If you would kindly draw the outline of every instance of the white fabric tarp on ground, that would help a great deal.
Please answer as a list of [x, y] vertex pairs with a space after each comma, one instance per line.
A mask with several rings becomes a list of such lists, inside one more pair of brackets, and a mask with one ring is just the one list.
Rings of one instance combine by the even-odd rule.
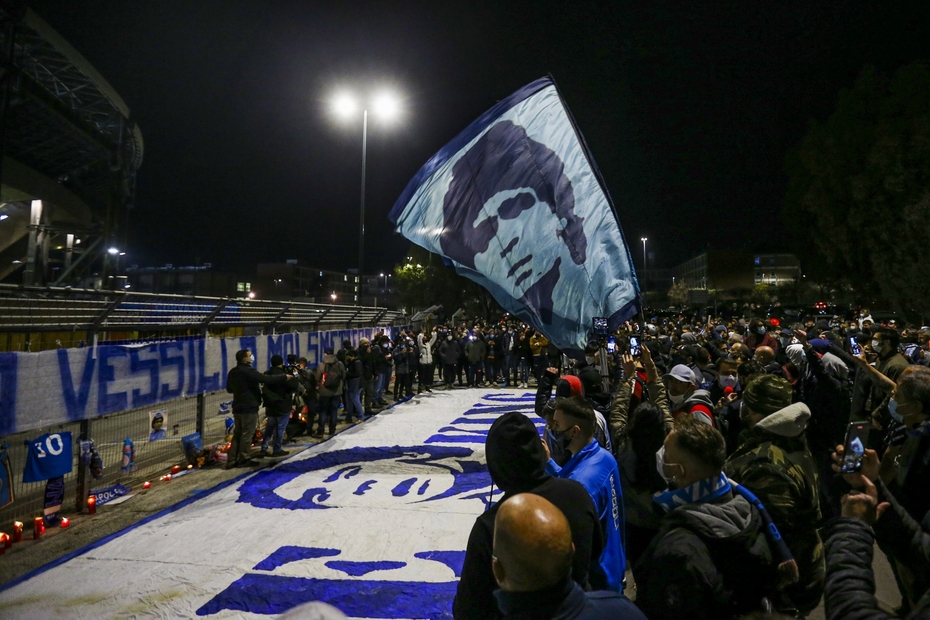
[[325, 600], [353, 618], [451, 618], [451, 606], [467, 539], [476, 516], [485, 510], [492, 490], [485, 462], [484, 443], [490, 424], [505, 411], [519, 410], [533, 417], [533, 395], [521, 390], [462, 390], [418, 396], [291, 458], [131, 528], [109, 541], [0, 593], [0, 618], [102, 618], [149, 617], [266, 618], [309, 600]]

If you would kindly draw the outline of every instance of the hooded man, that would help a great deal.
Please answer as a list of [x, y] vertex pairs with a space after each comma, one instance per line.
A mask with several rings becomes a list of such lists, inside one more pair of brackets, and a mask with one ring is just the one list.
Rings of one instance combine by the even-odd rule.
[[747, 430], [741, 436], [740, 446], [730, 457], [723, 468], [727, 476], [747, 488], [761, 500], [797, 562], [799, 577], [798, 583], [787, 586], [784, 593], [804, 616], [818, 606], [824, 587], [824, 564], [822, 543], [817, 529], [821, 517], [818, 482], [815, 464], [808, 447], [805, 431], [812, 414], [805, 403], [792, 403], [792, 387], [786, 380], [770, 375], [764, 375], [753, 380], [743, 392], [741, 418]]
[[652, 620], [704, 620], [732, 618], [761, 609], [762, 599], [772, 594], [777, 574], [760, 514], [750, 502], [735, 491], [732, 484], [721, 472], [725, 457], [725, 440], [718, 430], [688, 417], [678, 420], [656, 456], [658, 473], [668, 482], [668, 490], [655, 495], [654, 500], [666, 513], [661, 522], [660, 530], [633, 569], [637, 590], [636, 605]]
[[546, 455], [534, 423], [520, 412], [508, 412], [496, 420], [490, 428], [486, 445], [486, 457], [492, 483], [505, 493], [503, 498], [477, 518], [469, 536], [462, 572], [453, 606], [454, 618], [471, 618], [483, 620], [502, 617], [493, 594], [496, 584], [492, 569], [492, 552], [495, 518], [502, 503], [517, 494], [531, 492], [546, 499], [560, 509], [569, 522], [575, 553], [571, 564], [573, 580], [583, 588], [588, 588], [590, 568], [595, 568], [603, 547], [601, 531], [594, 505], [585, 488], [577, 482], [553, 477], [545, 472]]

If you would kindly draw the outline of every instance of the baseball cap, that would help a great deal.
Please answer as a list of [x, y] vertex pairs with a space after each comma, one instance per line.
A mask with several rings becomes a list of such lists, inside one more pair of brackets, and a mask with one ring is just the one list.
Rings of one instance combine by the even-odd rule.
[[698, 383], [692, 369], [683, 364], [679, 364], [674, 366], [669, 373], [665, 375], [665, 378], [672, 378], [679, 381], [692, 384], [697, 386]]

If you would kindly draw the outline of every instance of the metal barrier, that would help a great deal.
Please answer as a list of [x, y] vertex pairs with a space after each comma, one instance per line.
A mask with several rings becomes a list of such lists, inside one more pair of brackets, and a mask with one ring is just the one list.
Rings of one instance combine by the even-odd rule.
[[[0, 530], [10, 531], [8, 524], [15, 520], [30, 523], [33, 518], [43, 514], [46, 482], [22, 483], [22, 473], [27, 453], [26, 441], [46, 433], [71, 431], [74, 443], [73, 468], [65, 477], [65, 498], [62, 510], [66, 513], [85, 510], [86, 497], [90, 491], [120, 484], [135, 488], [175, 464], [184, 461], [181, 437], [200, 431], [204, 446], [223, 442], [225, 438], [225, 418], [233, 414], [220, 414], [220, 404], [231, 399], [227, 392], [214, 392], [197, 396], [185, 397], [150, 407], [130, 410], [93, 419], [30, 431], [6, 437], [15, 502], [0, 509]], [[87, 468], [79, 463], [79, 446], [82, 430], [92, 440], [105, 465], [101, 479], [93, 480]], [[167, 436], [163, 439], [148, 441], [151, 426], [149, 413], [153, 410], [165, 410]], [[131, 471], [121, 472], [124, 441], [128, 436], [135, 444], [135, 466]]]
[[30, 287], [0, 284], [0, 336], [0, 351], [37, 351], [88, 345], [109, 341], [130, 341], [202, 336], [256, 335], [267, 330], [318, 331], [404, 324], [404, 313], [382, 307], [332, 305], [289, 301], [274, 301], [156, 294], [57, 287]]

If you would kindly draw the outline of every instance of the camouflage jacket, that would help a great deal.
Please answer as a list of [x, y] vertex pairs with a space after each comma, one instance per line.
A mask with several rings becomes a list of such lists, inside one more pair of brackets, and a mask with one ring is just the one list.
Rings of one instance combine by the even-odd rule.
[[804, 432], [811, 413], [805, 404], [797, 403], [768, 416], [742, 435], [740, 445], [727, 461], [723, 469], [728, 477], [750, 489], [761, 501], [767, 509], [796, 560], [800, 574], [799, 582], [785, 591], [801, 611], [808, 612], [816, 607], [822, 595], [824, 584], [824, 563], [822, 543], [818, 531], [821, 518], [816, 470]]

